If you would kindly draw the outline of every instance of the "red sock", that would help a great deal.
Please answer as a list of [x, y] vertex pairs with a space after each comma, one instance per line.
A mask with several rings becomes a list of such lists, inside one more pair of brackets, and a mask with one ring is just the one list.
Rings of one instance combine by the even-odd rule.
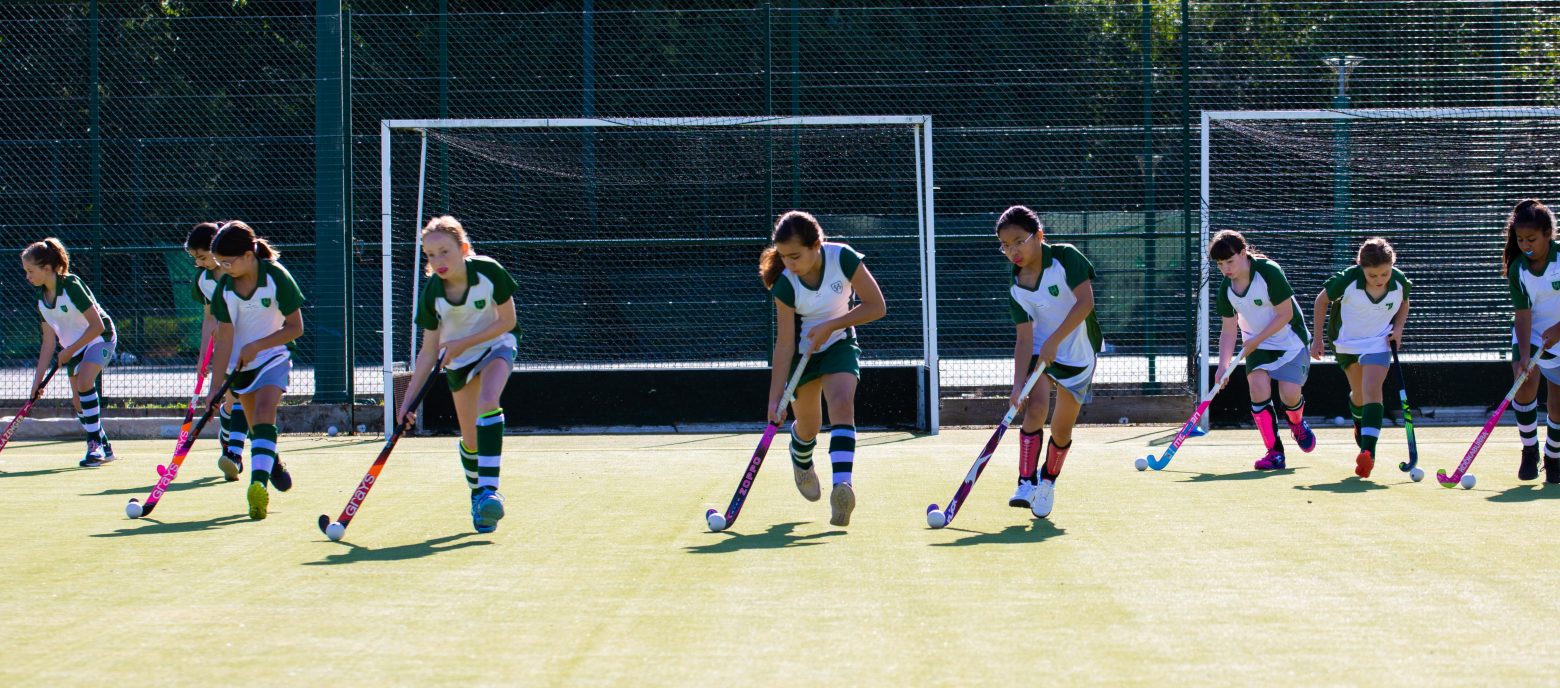
[[1062, 468], [1071, 445], [1060, 446], [1055, 443], [1054, 439], [1048, 443], [1048, 451], [1047, 458], [1042, 475], [1043, 479], [1055, 482]]
[[1041, 428], [1033, 433], [1021, 431], [1020, 440], [1019, 479], [1034, 482], [1044, 432]]

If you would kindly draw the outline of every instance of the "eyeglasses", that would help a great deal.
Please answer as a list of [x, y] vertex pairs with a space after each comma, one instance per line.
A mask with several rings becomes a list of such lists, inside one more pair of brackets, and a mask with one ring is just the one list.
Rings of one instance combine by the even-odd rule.
[[1009, 255], [1018, 250], [1027, 243], [1035, 238], [1039, 234], [1033, 233], [1028, 235], [1028, 237], [1021, 241], [1011, 245], [1005, 244], [1000, 244], [999, 251], [1004, 255]]

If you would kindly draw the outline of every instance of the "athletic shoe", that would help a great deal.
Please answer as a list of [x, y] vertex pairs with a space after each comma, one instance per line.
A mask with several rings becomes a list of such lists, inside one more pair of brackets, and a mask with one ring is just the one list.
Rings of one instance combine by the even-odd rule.
[[484, 488], [472, 497], [472, 514], [474, 528], [480, 535], [495, 532], [498, 522], [505, 516], [503, 496], [494, 488]]
[[1009, 501], [1009, 506], [1019, 508], [1031, 508], [1034, 502], [1036, 490], [1036, 483], [1022, 478], [1018, 480], [1016, 491]]
[[1254, 467], [1258, 471], [1278, 470], [1282, 470], [1286, 468], [1285, 457], [1282, 452], [1276, 451], [1269, 451], [1262, 458], [1255, 462]]
[[1534, 445], [1525, 445], [1522, 450], [1518, 476], [1520, 480], [1528, 481], [1537, 479], [1539, 472], [1539, 452], [1538, 447], [1535, 443]]
[[293, 488], [293, 479], [284, 462], [278, 457], [274, 464], [272, 473], [270, 478], [272, 485], [282, 492], [286, 492]]
[[1042, 479], [1035, 488], [1033, 502], [1031, 508], [1033, 515], [1042, 519], [1048, 518], [1053, 509], [1055, 485], [1053, 481]]
[[249, 508], [248, 514], [251, 519], [257, 520], [266, 519], [269, 500], [269, 495], [265, 486], [258, 482], [251, 482], [247, 492], [247, 499]]
[[79, 466], [93, 468], [98, 467], [112, 460], [101, 445], [98, 442], [89, 440], [87, 443], [87, 450], [85, 455], [78, 463]]
[[1292, 435], [1295, 441], [1301, 450], [1306, 453], [1313, 451], [1316, 445], [1316, 437], [1306, 421], [1302, 419], [1301, 423], [1296, 426], [1291, 426]]
[[1545, 475], [1546, 482], [1552, 484], [1560, 484], [1560, 458], [1552, 457], [1545, 457], [1544, 464]]
[[1361, 478], [1369, 478], [1374, 464], [1374, 458], [1372, 452], [1363, 449], [1356, 458], [1356, 465], [1355, 474]]
[[830, 499], [831, 507], [831, 525], [843, 527], [849, 525], [851, 515], [855, 507], [856, 501], [852, 486], [848, 483], [838, 483], [833, 486]]
[[821, 488], [814, 468], [811, 464], [805, 469], [792, 462], [793, 473], [796, 486], [800, 493], [806, 500], [814, 502], [821, 500]]
[[243, 458], [241, 454], [224, 451], [218, 461], [218, 466], [226, 481], [230, 482], [237, 481], [243, 470]]

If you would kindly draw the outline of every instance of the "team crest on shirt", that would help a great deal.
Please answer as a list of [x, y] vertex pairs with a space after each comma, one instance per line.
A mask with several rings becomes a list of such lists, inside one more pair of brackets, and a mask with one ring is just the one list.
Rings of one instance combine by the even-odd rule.
[[843, 283], [838, 280], [831, 284], [831, 288], [834, 293], [839, 294], [843, 293]]
[[1560, 290], [1560, 280], [1556, 280], [1551, 282], [1551, 288], [1556, 290]]
[[61, 304], [60, 305], [60, 309], [61, 313], [68, 312], [69, 308], [68, 309], [68, 304], [63, 303]]
[[474, 308], [478, 310], [483, 309], [486, 303], [486, 299], [479, 299], [474, 302]]
[[264, 297], [260, 300], [263, 307], [270, 307], [271, 303], [271, 299], [268, 297]]
[[1048, 288], [1048, 293], [1053, 297], [1059, 296], [1059, 287], [1056, 285], [1050, 285]]
[[1257, 299], [1253, 301], [1256, 306], [1262, 306], [1263, 304], [1263, 300], [1261, 299]]

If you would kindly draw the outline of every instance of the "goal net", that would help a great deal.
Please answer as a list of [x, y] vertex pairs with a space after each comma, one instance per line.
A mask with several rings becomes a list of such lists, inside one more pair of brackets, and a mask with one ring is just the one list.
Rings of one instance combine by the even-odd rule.
[[830, 240], [846, 242], [862, 253], [890, 304], [887, 317], [862, 329], [863, 366], [890, 365], [920, 368], [919, 426], [937, 428], [937, 395], [930, 117], [876, 117], [481, 120], [386, 120], [381, 125], [383, 356], [386, 398], [396, 395], [392, 376], [410, 367], [421, 335], [411, 323], [416, 295], [423, 284], [419, 229], [430, 217], [447, 213], [459, 218], [472, 236], [475, 252], [498, 259], [517, 279], [516, 309], [524, 334], [516, 371], [768, 367], [774, 334], [772, 302], [758, 278], [757, 263], [777, 214], [794, 208], [817, 215]]

